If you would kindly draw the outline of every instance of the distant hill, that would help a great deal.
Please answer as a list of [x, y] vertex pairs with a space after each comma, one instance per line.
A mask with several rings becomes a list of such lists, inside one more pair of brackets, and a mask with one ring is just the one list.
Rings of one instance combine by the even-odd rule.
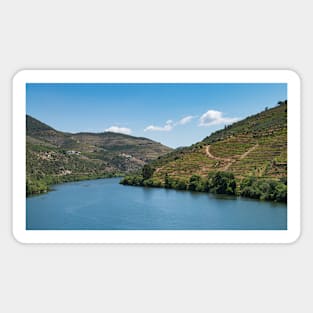
[[122, 175], [139, 169], [148, 162], [158, 157], [171, 151], [172, 149], [149, 139], [110, 132], [96, 133], [77, 133], [75, 134], [58, 131], [34, 118], [28, 115], [26, 117], [26, 157], [27, 191], [28, 194], [47, 191], [49, 185], [53, 183], [89, 178]]
[[[215, 178], [221, 182], [225, 178], [225, 185], [218, 193], [240, 194], [244, 196], [272, 200], [286, 201], [287, 191], [287, 101], [281, 101], [277, 106], [270, 109], [266, 108], [263, 112], [253, 115], [213, 133], [194, 145], [177, 149], [151, 162], [140, 175], [125, 178], [122, 183], [133, 185], [140, 185], [204, 191], [217, 191], [213, 181]], [[235, 180], [231, 188], [229, 181]], [[280, 191], [274, 191], [276, 187]]]

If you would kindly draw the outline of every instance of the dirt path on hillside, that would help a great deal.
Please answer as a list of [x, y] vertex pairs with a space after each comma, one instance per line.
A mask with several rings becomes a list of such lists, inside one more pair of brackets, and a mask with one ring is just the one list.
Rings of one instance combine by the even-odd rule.
[[206, 153], [210, 158], [221, 161], [230, 162], [234, 160], [232, 159], [227, 158], [223, 158], [217, 157], [212, 155], [210, 151], [210, 146], [209, 144], [206, 148]]
[[237, 158], [222, 158], [214, 156], [210, 151], [210, 145], [207, 146], [205, 152], [206, 150], [206, 154], [209, 158], [220, 161], [226, 162], [229, 163], [225, 165], [222, 169], [224, 171], [228, 170], [228, 169], [232, 164], [238, 160], [241, 160], [245, 158], [253, 151], [259, 146], [258, 142], [257, 144], [249, 149], [244, 153]]
[[252, 147], [244, 153], [239, 157], [240, 160], [243, 159], [249, 154], [256, 149], [259, 145], [258, 142], [256, 145]]

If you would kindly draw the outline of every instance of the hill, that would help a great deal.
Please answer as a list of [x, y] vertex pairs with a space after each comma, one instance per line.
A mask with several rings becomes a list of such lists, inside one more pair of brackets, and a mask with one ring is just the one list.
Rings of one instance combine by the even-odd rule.
[[34, 118], [28, 115], [26, 117], [26, 160], [27, 194], [29, 194], [47, 191], [50, 184], [68, 181], [100, 177], [104, 177], [122, 175], [138, 170], [146, 163], [158, 157], [171, 151], [172, 149], [149, 139], [110, 132], [96, 133], [77, 133], [75, 134], [58, 131]]
[[[199, 142], [189, 147], [180, 148], [160, 157], [145, 167], [141, 174], [125, 178], [122, 183], [126, 184], [206, 191], [212, 191], [218, 193], [236, 194], [261, 199], [286, 201], [287, 195], [287, 100], [270, 109], [266, 108], [263, 112], [253, 115], [213, 133]], [[215, 185], [224, 185], [220, 189]]]

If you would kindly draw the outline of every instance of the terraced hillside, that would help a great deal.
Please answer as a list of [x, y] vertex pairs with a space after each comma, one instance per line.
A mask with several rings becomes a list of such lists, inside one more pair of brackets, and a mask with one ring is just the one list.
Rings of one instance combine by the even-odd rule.
[[264, 178], [279, 179], [287, 175], [287, 107], [285, 103], [280, 106], [273, 108], [234, 124], [221, 131], [216, 132], [202, 141], [188, 148], [172, 152], [171, 157], [165, 156], [152, 163], [156, 168], [153, 177], [161, 179], [166, 173], [171, 176], [184, 177], [189, 177], [193, 174], [198, 174], [205, 177], [210, 171], [228, 171], [233, 173], [236, 177], [241, 178], [249, 176], [254, 176]]
[[[236, 194], [242, 191], [241, 184], [246, 186], [247, 180], [253, 179], [253, 182], [266, 183], [270, 182], [274, 185], [277, 182], [283, 182], [286, 186], [287, 176], [287, 101], [280, 102], [276, 107], [271, 108], [233, 124], [212, 134], [201, 141], [187, 148], [177, 149], [170, 153], [150, 163], [153, 172], [151, 176], [148, 180], [143, 179], [142, 184], [153, 186], [164, 186], [169, 179], [182, 187], [178, 189], [188, 189], [191, 176], [196, 175], [201, 181], [206, 181], [208, 177], [220, 172], [229, 174], [233, 176], [236, 182]], [[131, 178], [128, 178], [129, 183], [132, 184]]]
[[28, 194], [41, 192], [47, 190], [50, 184], [61, 182], [91, 178], [121, 175], [140, 169], [146, 163], [172, 150], [161, 144], [145, 138], [141, 138], [117, 133], [106, 132], [102, 133], [81, 133], [75, 134], [60, 132], [45, 124], [27, 115], [26, 120], [26, 172], [27, 180], [26, 184]]

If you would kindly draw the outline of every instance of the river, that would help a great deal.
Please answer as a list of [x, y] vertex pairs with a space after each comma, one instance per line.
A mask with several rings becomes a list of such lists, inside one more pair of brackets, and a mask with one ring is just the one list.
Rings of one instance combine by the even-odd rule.
[[26, 224], [27, 230], [282, 230], [287, 229], [287, 204], [253, 200], [251, 199], [175, 190], [127, 186], [119, 185], [120, 178], [111, 178], [67, 183], [53, 186], [53, 190], [45, 194], [26, 198]]

